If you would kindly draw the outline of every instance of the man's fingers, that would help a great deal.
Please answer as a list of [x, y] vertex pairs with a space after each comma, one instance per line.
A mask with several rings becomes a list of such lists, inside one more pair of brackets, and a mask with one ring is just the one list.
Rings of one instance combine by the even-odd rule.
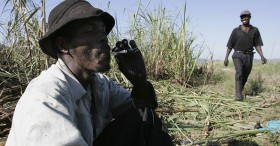
[[137, 48], [136, 42], [134, 40], [130, 40], [129, 45], [130, 43], [131, 48], [133, 49]]
[[112, 51], [116, 53], [114, 55], [126, 54], [127, 55], [134, 54], [140, 51], [137, 47], [137, 46], [134, 40], [130, 40], [128, 44], [128, 40], [126, 39], [121, 40], [123, 41], [118, 41], [116, 44], [116, 46]]
[[111, 51], [116, 52], [123, 50], [123, 46], [122, 42], [119, 41], [116, 43], [116, 47]]
[[122, 47], [122, 43], [123, 42], [119, 41], [116, 43], [116, 47], [120, 47], [118, 48]]
[[267, 59], [263, 57], [261, 60], [262, 60], [262, 64], [266, 64], [267, 63]]
[[128, 44], [128, 40], [127, 39], [123, 39], [122, 42], [123, 46], [126, 50], [130, 50], [130, 48]]
[[224, 63], [225, 66], [228, 66], [228, 60], [225, 60]]

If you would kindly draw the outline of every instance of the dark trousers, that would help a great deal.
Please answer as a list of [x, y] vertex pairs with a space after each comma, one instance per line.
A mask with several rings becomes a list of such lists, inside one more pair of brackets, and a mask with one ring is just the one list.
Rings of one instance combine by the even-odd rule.
[[253, 57], [254, 57], [253, 53], [247, 54], [241, 53], [243, 52], [237, 52], [235, 51], [232, 56], [236, 72], [235, 77], [235, 89], [236, 93], [235, 93], [238, 98], [242, 97], [242, 92], [247, 81], [249, 75], [252, 69], [253, 63]]
[[163, 130], [162, 123], [160, 119], [152, 109], [147, 108], [145, 113], [145, 108], [141, 111], [146, 114], [142, 117], [139, 112], [135, 107], [131, 107], [130, 109], [119, 116], [105, 128], [105, 129], [96, 139], [93, 144], [95, 146], [175, 146], [172, 142], [171, 137]]

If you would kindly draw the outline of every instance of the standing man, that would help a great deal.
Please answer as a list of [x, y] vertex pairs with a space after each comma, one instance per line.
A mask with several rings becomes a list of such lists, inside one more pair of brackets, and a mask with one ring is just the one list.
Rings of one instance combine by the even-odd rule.
[[235, 77], [235, 92], [236, 100], [238, 101], [242, 101], [243, 97], [242, 92], [247, 81], [249, 75], [251, 71], [253, 63], [253, 57], [255, 52], [253, 52], [254, 48], [256, 49], [261, 58], [262, 62], [262, 64], [266, 64], [268, 60], [264, 57], [261, 46], [263, 46], [263, 44], [260, 33], [257, 27], [252, 26], [250, 23], [251, 15], [250, 11], [246, 10], [245, 10], [241, 12], [240, 16], [242, 24], [233, 30], [228, 41], [227, 46], [226, 57], [225, 55], [224, 65], [227, 66], [228, 64], [228, 58], [230, 53], [233, 48], [234, 52], [232, 56], [236, 72]]
[[[114, 49], [118, 65], [120, 70], [128, 79], [132, 83], [133, 87], [131, 92], [120, 86], [101, 73], [110, 70], [110, 48], [107, 37], [116, 22], [110, 14], [92, 6], [89, 2], [81, 0], [65, 0], [54, 8], [50, 13], [48, 21], [48, 31], [39, 41], [40, 47], [44, 53], [58, 60], [57, 62], [30, 82], [24, 93], [18, 102], [14, 114], [11, 129], [5, 146], [60, 146], [64, 145], [71, 146], [124, 146], [169, 145], [173, 145], [169, 135], [163, 131], [160, 119], [156, 115], [154, 110], [157, 106], [155, 94], [152, 84], [147, 81], [145, 65], [140, 51], [137, 47], [135, 42], [124, 40], [117, 43]], [[122, 54], [117, 51], [128, 52]]]

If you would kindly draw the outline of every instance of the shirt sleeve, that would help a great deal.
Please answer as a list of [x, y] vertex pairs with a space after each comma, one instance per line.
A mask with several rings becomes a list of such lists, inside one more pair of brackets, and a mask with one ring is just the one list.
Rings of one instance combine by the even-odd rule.
[[23, 96], [21, 98], [17, 106], [14, 114], [12, 127], [7, 141], [7, 146], [55, 146], [68, 145], [83, 146], [87, 146], [87, 144], [83, 138], [74, 121], [73, 118], [69, 112], [69, 110], [65, 104], [57, 99], [40, 92], [32, 90], [32, 92], [28, 92]]
[[257, 27], [256, 30], [256, 31], [254, 39], [254, 46], [263, 46], [263, 43], [260, 32], [259, 31]]
[[131, 92], [119, 85], [114, 81], [109, 79], [107, 76], [99, 74], [99, 82], [103, 82], [102, 84], [106, 85], [105, 89], [103, 89], [103, 92], [108, 92], [109, 100], [109, 108], [111, 113], [114, 118], [131, 107], [132, 103], [132, 101]]
[[110, 109], [112, 113], [113, 117], [115, 117], [120, 114], [127, 110], [131, 107], [132, 103], [132, 101], [131, 92], [125, 89], [121, 86], [116, 84], [114, 81], [110, 81], [110, 89], [111, 93], [110, 100]]
[[231, 34], [228, 41], [227, 46], [227, 47], [231, 49], [234, 48], [236, 39], [235, 38], [235, 33], [236, 29], [234, 29]]

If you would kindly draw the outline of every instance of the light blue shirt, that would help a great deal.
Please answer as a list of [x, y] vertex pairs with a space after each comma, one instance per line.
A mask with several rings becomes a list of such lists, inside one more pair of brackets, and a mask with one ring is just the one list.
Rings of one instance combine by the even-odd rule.
[[[131, 93], [111, 80], [107, 76], [97, 73], [95, 74], [91, 83], [93, 85], [86, 90], [76, 79], [62, 60], [58, 59], [57, 63], [51, 66], [48, 70], [44, 71], [37, 77], [32, 80], [27, 87], [24, 93], [18, 102], [13, 117], [12, 126], [5, 146], [60, 146], [64, 145], [87, 146], [87, 145], [91, 146], [94, 138], [98, 136], [111, 120], [117, 115], [128, 109], [132, 105], [131, 98]], [[92, 95], [94, 95], [95, 103], [93, 107], [94, 111], [92, 114], [91, 110]]]

